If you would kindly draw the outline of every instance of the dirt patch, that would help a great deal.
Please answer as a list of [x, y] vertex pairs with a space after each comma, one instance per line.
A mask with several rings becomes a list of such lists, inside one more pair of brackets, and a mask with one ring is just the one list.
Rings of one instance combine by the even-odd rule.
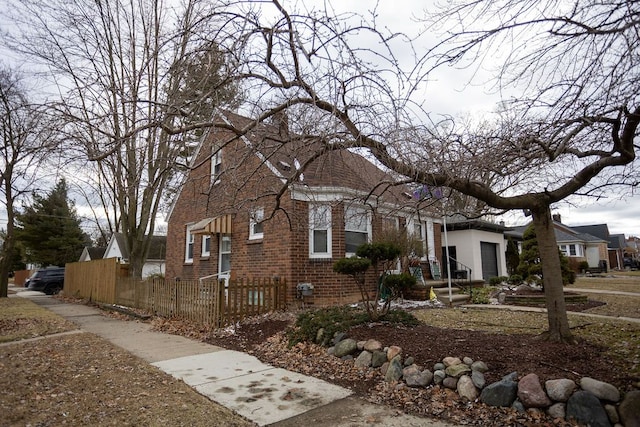
[[[429, 368], [446, 356], [468, 356], [476, 360], [483, 360], [491, 369], [485, 376], [489, 384], [514, 371], [522, 376], [534, 372], [542, 379], [569, 378], [575, 380], [587, 376], [610, 382], [623, 390], [630, 390], [640, 377], [631, 373], [637, 370], [639, 351], [637, 343], [628, 348], [626, 356], [616, 357], [607, 344], [583, 340], [577, 345], [551, 343], [537, 339], [533, 330], [529, 332], [526, 319], [533, 313], [511, 313], [511, 316], [526, 315], [522, 327], [525, 333], [495, 333], [467, 329], [464, 320], [459, 324], [454, 316], [466, 316], [455, 310], [430, 310], [448, 318], [451, 327], [440, 327], [424, 324], [412, 328], [378, 324], [361, 325], [350, 330], [347, 335], [357, 340], [376, 338], [384, 344], [401, 346], [405, 355], [414, 357], [417, 364]], [[439, 387], [418, 390], [386, 384], [377, 370], [362, 370], [347, 362], [326, 354], [326, 349], [312, 344], [304, 343], [288, 348], [284, 330], [293, 322], [294, 316], [290, 315], [289, 321], [264, 317], [239, 325], [225, 333], [219, 332], [209, 337], [208, 342], [225, 347], [248, 352], [272, 365], [314, 376], [351, 389], [358, 395], [370, 401], [389, 405], [407, 412], [469, 425], [536, 425], [553, 422], [542, 414], [532, 411], [526, 414], [517, 414], [509, 409], [490, 408], [480, 403], [464, 402], [453, 392]], [[592, 322], [576, 325], [581, 331], [594, 327], [604, 331], [608, 325], [596, 325]], [[491, 324], [492, 313], [473, 313], [484, 318], [481, 323]], [[625, 331], [632, 339], [640, 337], [640, 327]], [[519, 328], [518, 323], [507, 319], [513, 328]], [[536, 313], [538, 317], [544, 325], [544, 315]], [[553, 425], [571, 425], [568, 423], [558, 422]]]

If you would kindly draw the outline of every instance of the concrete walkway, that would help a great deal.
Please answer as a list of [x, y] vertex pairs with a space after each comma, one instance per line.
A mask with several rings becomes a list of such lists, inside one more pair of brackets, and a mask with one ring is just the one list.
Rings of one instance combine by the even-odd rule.
[[66, 303], [41, 293], [14, 288], [18, 296], [27, 298], [76, 324], [83, 331], [95, 334], [128, 351], [173, 376], [182, 380], [201, 394], [261, 426], [269, 425], [282, 427], [307, 425], [322, 426], [350, 426], [366, 424], [394, 427], [415, 426], [447, 427], [451, 424], [399, 413], [394, 409], [385, 406], [372, 404], [352, 396], [349, 390], [318, 379], [264, 364], [251, 355], [226, 349], [178, 336], [153, 331], [148, 323], [120, 320], [102, 315], [99, 309], [78, 304]]

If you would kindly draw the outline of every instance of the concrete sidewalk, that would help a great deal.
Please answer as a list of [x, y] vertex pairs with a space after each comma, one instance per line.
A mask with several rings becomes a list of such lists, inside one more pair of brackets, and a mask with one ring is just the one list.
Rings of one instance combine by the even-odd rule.
[[394, 409], [380, 405], [375, 405], [351, 396], [351, 391], [315, 378], [267, 365], [250, 355], [173, 335], [153, 331], [148, 323], [120, 320], [102, 315], [99, 309], [77, 304], [66, 303], [38, 292], [29, 292], [16, 288], [17, 296], [27, 298], [76, 324], [80, 329], [97, 335], [128, 351], [173, 376], [182, 380], [201, 394], [261, 426], [270, 425], [283, 427], [310, 424], [317, 426], [350, 426], [366, 424], [394, 427], [407, 426], [422, 426], [445, 427], [449, 424], [399, 413]]

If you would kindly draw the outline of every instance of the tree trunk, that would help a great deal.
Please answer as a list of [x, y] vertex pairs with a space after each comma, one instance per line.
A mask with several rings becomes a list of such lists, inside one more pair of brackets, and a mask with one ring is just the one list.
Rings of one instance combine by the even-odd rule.
[[548, 340], [558, 342], [575, 342], [570, 330], [566, 310], [559, 252], [556, 239], [549, 206], [545, 206], [533, 212], [533, 222], [537, 238], [542, 269], [543, 281], [549, 329], [545, 336]]

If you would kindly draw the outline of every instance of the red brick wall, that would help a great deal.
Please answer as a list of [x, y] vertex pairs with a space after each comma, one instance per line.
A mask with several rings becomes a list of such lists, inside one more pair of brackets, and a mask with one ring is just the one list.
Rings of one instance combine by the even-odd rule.
[[[232, 277], [239, 278], [266, 277], [280, 277], [288, 282], [287, 300], [292, 304], [304, 303], [318, 306], [356, 302], [361, 299], [361, 294], [352, 278], [333, 272], [333, 262], [344, 256], [344, 205], [338, 201], [332, 208], [332, 259], [309, 259], [309, 230], [307, 202], [293, 200], [287, 189], [281, 196], [276, 210], [276, 194], [282, 187], [282, 182], [254, 155], [249, 154], [243, 142], [237, 141], [224, 147], [222, 159], [223, 173], [220, 184], [210, 186], [210, 146], [203, 146], [195, 163], [199, 166], [192, 170], [175, 203], [168, 223], [166, 278], [194, 279], [218, 273], [218, 259], [219, 235], [212, 235], [210, 257], [202, 257], [201, 236], [195, 238], [193, 263], [185, 263], [186, 224], [225, 214], [232, 214], [233, 220], [231, 240], [232, 248], [231, 257]], [[266, 218], [274, 216], [264, 221], [264, 238], [260, 240], [249, 240], [249, 211], [256, 206], [264, 208]], [[310, 283], [314, 285], [313, 296], [299, 299], [296, 287], [297, 283]], [[366, 279], [371, 293], [376, 289], [372, 271]], [[440, 248], [440, 228], [435, 226], [435, 247]], [[380, 229], [379, 219], [374, 215], [373, 232]], [[218, 131], [217, 135], [227, 138], [230, 134]], [[436, 255], [440, 257], [440, 250], [436, 249]]]

